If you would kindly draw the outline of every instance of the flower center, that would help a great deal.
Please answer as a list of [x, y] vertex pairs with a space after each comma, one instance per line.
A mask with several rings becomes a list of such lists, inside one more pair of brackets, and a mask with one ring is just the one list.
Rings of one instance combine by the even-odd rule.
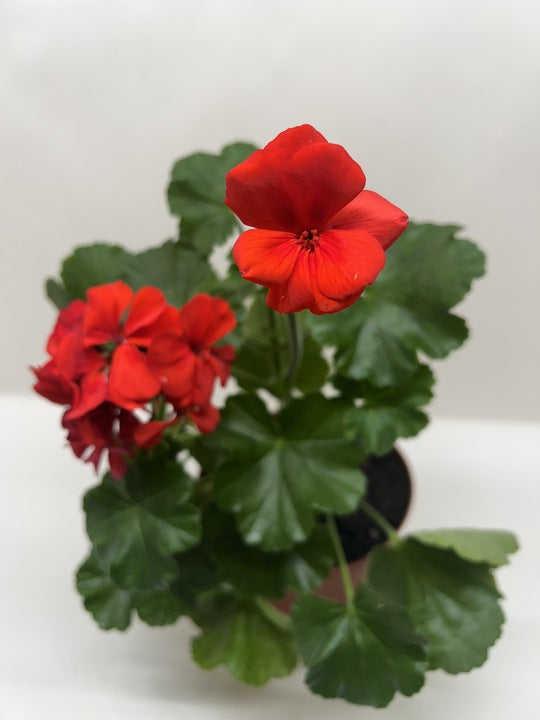
[[308, 231], [306, 230], [301, 233], [298, 239], [301, 246], [305, 249], [312, 251], [318, 246], [319, 242], [318, 229], [313, 229]]

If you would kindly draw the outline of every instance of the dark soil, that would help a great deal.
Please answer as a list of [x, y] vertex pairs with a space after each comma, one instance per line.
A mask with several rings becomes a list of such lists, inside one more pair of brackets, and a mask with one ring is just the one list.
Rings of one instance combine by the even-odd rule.
[[[384, 456], [371, 456], [361, 467], [367, 477], [368, 483], [365, 499], [388, 520], [395, 529], [401, 525], [408, 509], [411, 497], [411, 482], [408, 470], [400, 454], [394, 449]], [[348, 515], [336, 517], [336, 521], [348, 563], [365, 556], [375, 545], [385, 541], [386, 536], [361, 509]]]

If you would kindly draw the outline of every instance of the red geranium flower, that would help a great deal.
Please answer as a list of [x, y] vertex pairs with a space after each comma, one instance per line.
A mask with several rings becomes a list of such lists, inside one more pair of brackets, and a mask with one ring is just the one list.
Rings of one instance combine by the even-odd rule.
[[82, 300], [76, 300], [61, 310], [53, 331], [47, 343], [47, 350], [52, 357], [44, 366], [32, 369], [38, 379], [34, 387], [36, 391], [54, 402], [61, 404], [70, 404], [82, 410], [79, 415], [100, 405], [106, 399], [106, 381], [101, 372], [105, 366], [105, 360], [95, 348], [86, 348], [83, 343], [83, 328], [86, 305]]
[[[68, 432], [68, 441], [76, 456], [98, 468], [103, 456], [107, 454], [112, 477], [122, 477], [138, 448], [149, 449], [160, 442], [166, 429], [190, 419], [203, 434], [214, 430], [220, 419], [219, 411], [211, 405], [211, 397], [216, 377], [224, 384], [229, 376], [235, 349], [231, 345], [213, 346], [236, 325], [235, 315], [225, 300], [204, 295], [197, 295], [179, 310], [167, 304], [163, 292], [148, 286], [135, 293], [122, 281], [89, 288], [86, 303], [78, 299], [61, 311], [47, 345], [50, 359], [41, 366], [32, 368], [36, 377], [35, 390], [53, 402], [68, 406], [61, 423]], [[137, 417], [133, 410], [142, 410]]]
[[55, 361], [51, 360], [41, 366], [30, 368], [35, 375], [37, 380], [33, 387], [35, 391], [52, 402], [58, 404], [67, 405], [72, 403], [78, 389], [75, 383], [62, 375], [59, 371]]
[[[161, 379], [150, 367], [143, 349], [147, 349], [161, 328], [160, 321], [168, 309], [164, 294], [156, 288], [146, 286], [135, 293], [122, 280], [112, 283], [92, 288], [87, 291], [87, 304], [84, 317], [83, 340], [84, 347], [98, 347], [110, 354], [110, 368], [106, 389], [107, 399], [116, 405], [129, 411], [142, 406], [161, 392]], [[86, 406], [75, 406], [69, 417], [78, 417], [91, 409]]]
[[203, 407], [209, 403], [216, 376], [224, 385], [230, 374], [230, 367], [235, 355], [234, 349], [230, 344], [216, 347], [213, 345], [236, 326], [236, 319], [233, 311], [224, 299], [199, 293], [177, 312], [176, 320], [170, 324], [167, 333], [157, 337], [148, 350], [148, 360], [163, 377], [163, 391], [167, 399], [178, 409]]
[[109, 403], [104, 403], [78, 419], [69, 419], [69, 413], [64, 414], [62, 425], [68, 432], [67, 439], [75, 455], [84, 461], [93, 464], [97, 470], [104, 453], [107, 451], [111, 476], [118, 479], [125, 475], [129, 460], [136, 450], [133, 436], [139, 424], [138, 420], [130, 413], [120, 409]]
[[95, 349], [85, 347], [83, 343], [83, 328], [86, 309], [86, 303], [81, 300], [75, 300], [61, 310], [53, 331], [47, 343], [46, 349], [53, 359], [55, 370], [64, 378], [71, 381], [76, 380], [88, 373], [96, 372], [104, 366], [104, 361], [100, 354]]
[[374, 281], [385, 264], [385, 251], [407, 226], [407, 217], [401, 210], [373, 192], [364, 190], [365, 178], [363, 171], [341, 146], [330, 143], [309, 124], [285, 130], [262, 150], [257, 151], [227, 174], [226, 203], [244, 223], [258, 229], [247, 230], [239, 237], [233, 249], [234, 258], [244, 278], [269, 288], [266, 304], [279, 312], [289, 313], [307, 309], [316, 314], [332, 313], [346, 308], [356, 301], [366, 286]]

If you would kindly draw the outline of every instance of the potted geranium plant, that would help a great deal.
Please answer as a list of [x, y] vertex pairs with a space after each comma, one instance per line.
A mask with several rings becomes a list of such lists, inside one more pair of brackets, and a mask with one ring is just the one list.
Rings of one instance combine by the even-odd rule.
[[[455, 674], [482, 665], [504, 622], [493, 572], [518, 545], [510, 532], [466, 529], [429, 530], [400, 537], [395, 528], [404, 512], [385, 513], [384, 497], [393, 502], [403, 490], [383, 483], [372, 468], [387, 460], [404, 468], [392, 449], [396, 439], [417, 434], [429, 421], [423, 409], [431, 398], [434, 379], [429, 360], [445, 357], [468, 337], [465, 321], [450, 311], [484, 272], [484, 256], [473, 243], [460, 237], [458, 226], [409, 223], [405, 212], [365, 187], [364, 172], [341, 146], [327, 142], [311, 125], [287, 129], [261, 151], [243, 142], [228, 146], [218, 155], [197, 153], [176, 162], [167, 194], [172, 213], [180, 217], [179, 238], [139, 253], [104, 243], [80, 247], [63, 262], [59, 278], [47, 281], [47, 295], [61, 310], [47, 345], [49, 360], [34, 370], [38, 393], [66, 407], [62, 422], [75, 455], [105, 473], [83, 498], [91, 550], [77, 572], [77, 586], [87, 609], [102, 629], [126, 630], [134, 614], [150, 625], [168, 624], [188, 615], [200, 629], [192, 644], [193, 657], [204, 669], [224, 664], [238, 680], [258, 685], [291, 672], [301, 657], [307, 669], [306, 683], [317, 694], [382, 707], [398, 692], [411, 696], [423, 686], [426, 672], [438, 667]], [[348, 563], [367, 549], [356, 547], [355, 522], [364, 530], [369, 522], [371, 551], [365, 576], [352, 575]], [[227, 269], [216, 268], [211, 254], [239, 231]], [[216, 381], [224, 385], [232, 377], [235, 381], [223, 410], [212, 399]], [[332, 599], [324, 582], [330, 573], [341, 575], [341, 594]]]

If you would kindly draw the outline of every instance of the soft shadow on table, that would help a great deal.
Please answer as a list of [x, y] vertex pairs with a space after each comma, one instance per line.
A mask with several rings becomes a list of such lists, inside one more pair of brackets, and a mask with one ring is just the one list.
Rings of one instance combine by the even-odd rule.
[[[174, 627], [159, 629], [149, 629], [139, 624], [132, 628], [127, 637], [116, 636], [118, 641], [125, 643], [123, 648], [115, 647], [121, 657], [112, 657], [108, 653], [109, 671], [114, 666], [114, 680], [117, 690], [133, 697], [150, 698], [178, 705], [181, 714], [187, 704], [192, 709], [199, 707], [210, 717], [252, 720], [255, 712], [259, 720], [281, 717], [299, 720], [326, 720], [330, 716], [344, 720], [380, 718], [380, 710], [354, 706], [340, 700], [330, 701], [313, 695], [303, 684], [303, 669], [299, 668], [291, 677], [272, 681], [262, 688], [249, 687], [237, 682], [222, 668], [204, 672], [194, 664], [190, 657], [189, 640], [198, 631], [187, 620]], [[467, 682], [466, 676], [462, 678], [469, 687], [462, 703], [455, 679], [438, 673], [428, 675], [428, 684], [421, 694], [413, 698], [396, 697], [385, 713], [385, 720], [433, 720], [435, 707], [451, 709], [451, 715], [466, 717], [471, 701], [471, 692], [475, 694], [475, 682]], [[481, 683], [476, 687], [479, 697], [485, 690], [485, 685]], [[95, 667], [95, 648], [91, 657]]]

